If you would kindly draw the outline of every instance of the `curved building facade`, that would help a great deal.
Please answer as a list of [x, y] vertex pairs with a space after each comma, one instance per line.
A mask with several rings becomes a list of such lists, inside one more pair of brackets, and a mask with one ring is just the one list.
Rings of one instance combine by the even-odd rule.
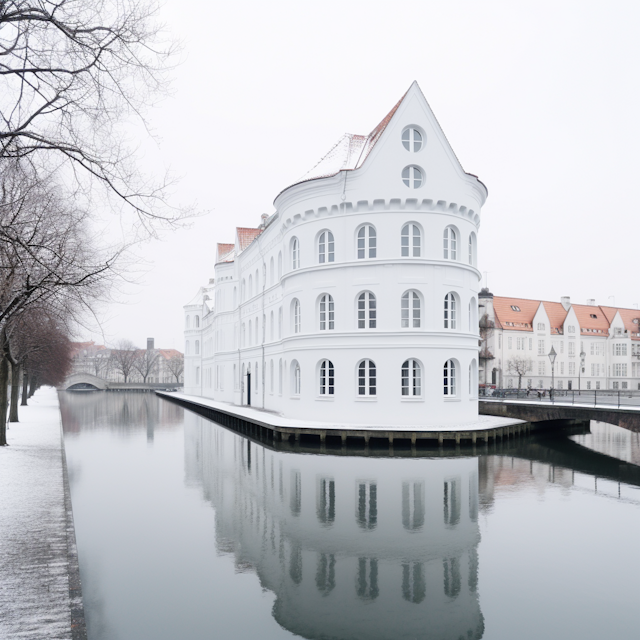
[[274, 215], [264, 216], [258, 229], [238, 228], [234, 243], [218, 245], [214, 278], [185, 308], [185, 392], [239, 405], [248, 404], [297, 418], [345, 424], [424, 426], [463, 424], [477, 419], [478, 317], [477, 233], [487, 188], [474, 176], [464, 172], [416, 83], [368, 136], [345, 135], [311, 172], [276, 196]]

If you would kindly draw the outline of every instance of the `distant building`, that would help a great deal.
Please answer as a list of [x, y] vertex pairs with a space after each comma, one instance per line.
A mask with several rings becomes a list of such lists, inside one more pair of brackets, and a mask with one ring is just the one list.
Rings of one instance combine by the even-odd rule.
[[570, 303], [570, 297], [564, 297], [558, 302], [494, 296], [485, 288], [479, 293], [479, 308], [481, 341], [480, 358], [480, 383], [492, 384], [504, 388], [517, 388], [519, 375], [514, 371], [519, 361], [522, 372], [522, 388], [550, 388], [552, 381], [552, 370], [549, 355], [552, 346], [557, 354], [554, 367], [554, 384], [556, 389], [593, 390], [602, 389], [623, 390], [640, 389], [640, 310], [597, 305], [593, 299], [583, 305]]
[[[72, 367], [71, 374], [86, 373], [96, 376], [110, 382], [124, 382], [124, 377], [114, 368], [112, 356], [114, 350], [97, 344], [93, 341], [86, 342], [72, 342]], [[175, 349], [154, 349], [154, 338], [147, 338], [147, 350], [157, 353], [158, 357], [146, 382], [154, 383], [177, 383], [176, 376], [172, 373], [172, 369], [169, 361], [173, 358], [184, 359], [183, 353]], [[129, 378], [128, 382], [142, 382], [142, 377], [139, 372], [134, 371]], [[181, 384], [184, 380], [184, 373], [178, 377]], [[146, 352], [141, 349], [136, 352], [141, 356]]]
[[477, 421], [478, 399], [477, 234], [487, 189], [479, 179], [463, 169], [416, 82], [369, 135], [346, 134], [310, 172], [278, 194], [273, 215], [264, 214], [258, 228], [237, 228], [233, 242], [217, 245], [215, 276], [185, 307], [185, 392], [238, 405], [251, 405], [278, 412], [287, 417], [351, 424], [388, 425], [452, 425]]

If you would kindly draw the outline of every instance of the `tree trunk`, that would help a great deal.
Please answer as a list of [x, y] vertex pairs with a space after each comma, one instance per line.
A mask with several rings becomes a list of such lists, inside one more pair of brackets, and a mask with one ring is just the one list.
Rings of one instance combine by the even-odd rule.
[[37, 378], [35, 375], [31, 375], [33, 376], [30, 376], [30, 381], [29, 398], [31, 398], [34, 394], [36, 390], [37, 386]]
[[4, 356], [0, 354], [0, 446], [7, 446], [6, 433], [7, 404], [8, 396], [8, 390], [9, 364], [8, 359]]
[[21, 406], [27, 406], [28, 387], [28, 383], [29, 379], [28, 373], [23, 370], [22, 381], [22, 395]]
[[11, 397], [9, 417], [9, 422], [18, 422], [18, 403], [21, 384], [22, 368], [20, 364], [14, 364], [11, 368]]

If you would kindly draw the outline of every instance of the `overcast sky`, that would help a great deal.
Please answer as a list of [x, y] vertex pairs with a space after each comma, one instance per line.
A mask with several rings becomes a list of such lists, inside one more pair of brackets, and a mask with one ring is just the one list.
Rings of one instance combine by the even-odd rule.
[[479, 232], [479, 265], [493, 294], [551, 300], [567, 295], [580, 304], [593, 297], [599, 303], [631, 307], [638, 302], [638, 176], [640, 152], [640, 39], [638, 35], [640, 3], [587, 1], [521, 2], [396, 1], [240, 2], [166, 0], [162, 14], [172, 35], [183, 43], [182, 63], [174, 72], [173, 95], [148, 112], [159, 144], [139, 140], [150, 172], [160, 160], [183, 178], [175, 192], [176, 202], [195, 202], [208, 214], [140, 250], [147, 271], [121, 301], [104, 309], [104, 334], [90, 337], [109, 343], [127, 337], [142, 346], [153, 335], [158, 347], [182, 349], [183, 307], [213, 275], [216, 242], [233, 242], [235, 226], [258, 226], [261, 212], [272, 213], [274, 196], [313, 166], [345, 132], [366, 134], [379, 122], [416, 79], [466, 171], [478, 175], [490, 190]]

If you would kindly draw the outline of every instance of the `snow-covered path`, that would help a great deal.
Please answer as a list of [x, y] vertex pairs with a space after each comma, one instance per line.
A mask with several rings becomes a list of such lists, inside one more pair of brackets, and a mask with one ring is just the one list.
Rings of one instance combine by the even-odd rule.
[[85, 637], [73, 528], [68, 495], [66, 505], [60, 415], [57, 392], [50, 387], [38, 391], [29, 402], [30, 406], [20, 408], [20, 423], [9, 425], [7, 437], [10, 446], [0, 448], [0, 639], [12, 640], [26, 638], [36, 640], [63, 639], [75, 640]]

